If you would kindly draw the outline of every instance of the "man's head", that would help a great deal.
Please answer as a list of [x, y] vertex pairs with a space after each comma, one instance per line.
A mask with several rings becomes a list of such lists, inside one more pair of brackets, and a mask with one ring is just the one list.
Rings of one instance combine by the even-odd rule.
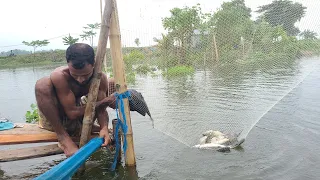
[[66, 51], [66, 58], [71, 76], [74, 78], [79, 85], [85, 85], [89, 83], [93, 74], [94, 62], [95, 62], [94, 57], [95, 59], [94, 51], [92, 47], [86, 44], [82, 43], [76, 43], [69, 46]]

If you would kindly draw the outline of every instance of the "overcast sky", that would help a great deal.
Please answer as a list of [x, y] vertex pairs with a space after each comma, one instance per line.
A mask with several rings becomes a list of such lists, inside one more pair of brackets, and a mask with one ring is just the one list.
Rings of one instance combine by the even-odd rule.
[[[1, 26], [0, 31], [0, 51], [7, 51], [13, 49], [22, 49], [31, 50], [33, 49], [22, 45], [22, 41], [27, 41], [49, 39], [51, 38], [49, 46], [41, 49], [64, 49], [68, 46], [63, 45], [61, 37], [69, 33], [73, 36], [79, 37], [82, 32], [83, 26], [89, 23], [100, 22], [100, 0], [56, 0], [52, 1], [42, 0], [0, 0], [0, 7]], [[134, 46], [134, 39], [138, 37], [143, 45], [147, 45], [154, 44], [153, 37], [161, 37], [161, 33], [164, 32], [160, 19], [170, 15], [169, 10], [175, 7], [191, 6], [200, 3], [204, 12], [214, 12], [225, 0], [139, 0], [135, 1], [129, 0], [118, 0], [118, 5], [120, 25], [122, 37], [122, 44], [125, 46]], [[300, 22], [296, 24], [301, 30], [310, 29], [320, 34], [320, 23], [318, 18], [320, 9], [320, 0], [296, 0], [293, 2], [299, 2], [307, 7], [307, 12], [304, 18]], [[255, 11], [258, 6], [271, 3], [273, 0], [246, 0], [246, 5]], [[98, 35], [94, 40], [94, 45], [97, 45]], [[253, 17], [258, 16], [253, 13]]]

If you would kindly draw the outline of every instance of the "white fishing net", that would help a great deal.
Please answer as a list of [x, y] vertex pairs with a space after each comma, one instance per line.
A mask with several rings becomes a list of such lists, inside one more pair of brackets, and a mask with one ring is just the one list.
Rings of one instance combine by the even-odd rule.
[[[127, 82], [129, 86], [142, 93], [154, 120], [155, 128], [189, 146], [197, 144], [204, 131], [211, 130], [217, 130], [223, 132], [240, 134], [241, 138], [245, 138], [258, 121], [276, 104], [294, 88], [301, 83], [319, 62], [310, 57], [319, 55], [320, 49], [320, 42], [318, 38], [319, 26], [318, 21], [312, 21], [312, 14], [316, 13], [315, 4], [320, 5], [317, 1], [266, 1], [241, 0], [223, 1], [201, 1], [199, 5], [194, 1], [153, 1], [143, 2], [139, 8], [123, 9], [136, 2], [118, 2], [120, 26]], [[108, 50], [108, 66], [111, 67], [111, 57]], [[112, 70], [108, 68], [108, 73], [112, 76]]]

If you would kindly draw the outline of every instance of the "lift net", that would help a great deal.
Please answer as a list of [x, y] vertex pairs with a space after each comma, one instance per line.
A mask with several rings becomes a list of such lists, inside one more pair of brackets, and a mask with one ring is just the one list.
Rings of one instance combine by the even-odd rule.
[[[318, 36], [320, 24], [316, 21], [312, 21], [312, 13], [317, 12], [316, 7], [320, 7], [319, 2], [299, 1], [267, 1], [261, 2], [250, 0], [214, 1], [204, 0], [199, 4], [195, 1], [145, 1], [136, 8], [124, 9], [131, 6], [137, 7], [135, 1], [118, 2], [120, 26], [127, 84], [131, 88], [141, 92], [154, 121], [155, 128], [190, 146], [197, 144], [202, 133], [208, 130], [215, 130], [228, 133], [236, 133], [245, 138], [258, 121], [277, 103], [303, 81], [318, 63], [313, 57], [320, 53], [320, 42]], [[111, 56], [108, 50], [108, 67], [111, 67]], [[112, 74], [112, 70], [108, 68], [107, 73]]]

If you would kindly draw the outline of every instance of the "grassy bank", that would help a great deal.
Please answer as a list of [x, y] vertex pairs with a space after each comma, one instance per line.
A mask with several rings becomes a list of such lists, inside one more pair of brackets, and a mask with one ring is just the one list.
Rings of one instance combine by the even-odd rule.
[[[60, 64], [66, 63], [65, 54], [65, 50], [53, 50], [51, 51], [41, 52], [37, 52], [33, 54], [29, 54], [13, 56], [9, 57], [0, 57], [0, 68], [13, 67], [17, 67], [40, 66], [44, 65], [57, 64], [62, 63]], [[129, 60], [132, 59], [133, 61], [138, 60], [142, 60], [137, 62], [145, 61], [143, 60], [150, 59], [152, 55], [153, 57], [153, 47], [138, 47], [140, 48], [132, 47], [124, 47], [122, 49], [124, 56], [125, 60], [128, 61], [133, 62]], [[112, 66], [111, 62], [111, 58], [110, 49], [107, 49], [107, 63], [108, 67]], [[96, 48], [93, 49], [96, 51]]]
[[[267, 65], [286, 63], [302, 57], [315, 56], [320, 55], [320, 40], [303, 40], [295, 41], [296, 40], [288, 42], [278, 42], [268, 46], [252, 46], [252, 49], [245, 49], [245, 53], [243, 54], [242, 49], [225, 50], [219, 48], [219, 59], [217, 62], [212, 51], [201, 48], [189, 50], [182, 59], [179, 49], [164, 49], [159, 46], [151, 47], [123, 47], [122, 50], [126, 73], [133, 77], [133, 74], [145, 74], [152, 73], [155, 67], [164, 71], [163, 75], [172, 76], [193, 74], [194, 69], [205, 69], [209, 70], [216, 65], [220, 64], [240, 62], [242, 64], [251, 64], [253, 63], [262, 66]], [[66, 65], [65, 54], [65, 50], [55, 50], [53, 51], [40, 52], [33, 54], [20, 55], [9, 57], [0, 57], [0, 69], [26, 67]], [[107, 49], [107, 61], [108, 73], [112, 73], [112, 67], [110, 49]]]
[[0, 68], [7, 68], [26, 67], [38, 66], [51, 65], [60, 64], [65, 63], [65, 51], [63, 50], [57, 50], [53, 51], [43, 52], [33, 54], [21, 55], [14, 56], [8, 57], [0, 57]]

